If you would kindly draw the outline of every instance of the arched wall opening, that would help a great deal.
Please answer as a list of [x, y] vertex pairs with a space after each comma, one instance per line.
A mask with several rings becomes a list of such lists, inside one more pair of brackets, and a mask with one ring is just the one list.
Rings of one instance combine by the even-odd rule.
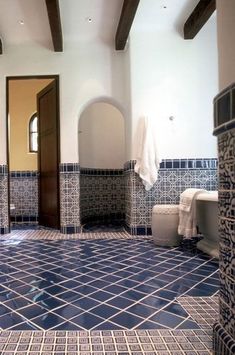
[[109, 228], [122, 228], [125, 210], [124, 173], [123, 169], [125, 161], [125, 124], [124, 117], [120, 110], [111, 103], [103, 100], [98, 101], [94, 101], [87, 105], [80, 116], [78, 131], [79, 152], [80, 174], [80, 213], [81, 225], [89, 226], [94, 225], [109, 225]]

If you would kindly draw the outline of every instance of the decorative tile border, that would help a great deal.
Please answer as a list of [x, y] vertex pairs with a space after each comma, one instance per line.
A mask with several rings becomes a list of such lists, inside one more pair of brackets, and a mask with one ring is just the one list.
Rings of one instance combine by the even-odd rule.
[[131, 235], [125, 232], [116, 232], [94, 233], [79, 233], [71, 235], [62, 234], [58, 231], [53, 230], [49, 230], [42, 228], [43, 229], [32, 230], [26, 229], [28, 230], [12, 230], [11, 233], [6, 236], [0, 236], [0, 240], [72, 240], [76, 239], [80, 240], [99, 239], [133, 239], [133, 240], [141, 238], [141, 240], [152, 240], [152, 238], [147, 236], [142, 236], [140, 237]]
[[10, 174], [10, 178], [14, 178], [19, 177], [19, 178], [24, 177], [37, 177], [39, 176], [39, 172], [37, 171], [10, 171], [9, 176]]
[[124, 172], [123, 169], [105, 169], [85, 168], [81, 168], [80, 170], [81, 174], [85, 175], [100, 176], [120, 176], [120, 175], [122, 176]]
[[60, 166], [60, 173], [76, 173], [74, 172], [79, 173], [80, 171], [80, 165], [77, 163], [61, 163]]
[[212, 344], [210, 332], [202, 330], [138, 330], [134, 331], [114, 330], [105, 330], [103, 331], [9, 331], [4, 331], [0, 333], [0, 350], [2, 355], [9, 355], [26, 354], [30, 355], [51, 354], [92, 355], [99, 355], [103, 354], [112, 355], [124, 354], [141, 355], [167, 354], [182, 355], [196, 354], [207, 355], [211, 354]]
[[[160, 170], [165, 169], [203, 169], [203, 170], [207, 169], [211, 170], [212, 169], [216, 169], [218, 164], [217, 163], [217, 159], [215, 158], [205, 158], [201, 159], [163, 159], [161, 163], [160, 164]], [[136, 160], [132, 160], [127, 162], [126, 162], [124, 166], [124, 171], [133, 170], [136, 162]]]

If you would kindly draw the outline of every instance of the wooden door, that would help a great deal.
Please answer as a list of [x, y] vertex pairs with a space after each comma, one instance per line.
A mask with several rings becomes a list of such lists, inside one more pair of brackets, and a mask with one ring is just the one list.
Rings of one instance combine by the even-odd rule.
[[59, 208], [59, 162], [60, 158], [59, 149], [59, 119], [57, 83], [55, 79], [49, 85], [37, 94], [38, 129], [38, 156], [39, 180], [39, 224], [43, 226], [59, 229], [60, 222], [59, 217], [60, 213]]

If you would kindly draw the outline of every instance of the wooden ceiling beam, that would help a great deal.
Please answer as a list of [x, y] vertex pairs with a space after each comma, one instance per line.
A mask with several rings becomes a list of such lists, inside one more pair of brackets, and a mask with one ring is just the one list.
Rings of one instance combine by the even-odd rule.
[[60, 14], [59, 4], [59, 0], [45, 0], [47, 8], [48, 17], [50, 26], [52, 39], [55, 53], [56, 52], [62, 52], [63, 50], [63, 40], [61, 23]]
[[134, 18], [139, 4], [140, 0], [124, 0], [121, 14], [116, 34], [115, 39], [115, 46], [116, 50], [124, 50]]
[[201, 29], [211, 16], [216, 9], [216, 0], [200, 0], [199, 2], [185, 23], [184, 28], [184, 39], [193, 39], [196, 35]]

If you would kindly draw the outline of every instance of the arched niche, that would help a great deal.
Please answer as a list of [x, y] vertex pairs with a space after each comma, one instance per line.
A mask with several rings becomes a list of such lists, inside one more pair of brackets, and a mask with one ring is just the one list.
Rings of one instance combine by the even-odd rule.
[[107, 169], [122, 169], [125, 161], [125, 126], [124, 117], [122, 113], [119, 109], [106, 99], [106, 101], [95, 101], [86, 106], [80, 116], [78, 132], [79, 154], [79, 162], [81, 167]]

